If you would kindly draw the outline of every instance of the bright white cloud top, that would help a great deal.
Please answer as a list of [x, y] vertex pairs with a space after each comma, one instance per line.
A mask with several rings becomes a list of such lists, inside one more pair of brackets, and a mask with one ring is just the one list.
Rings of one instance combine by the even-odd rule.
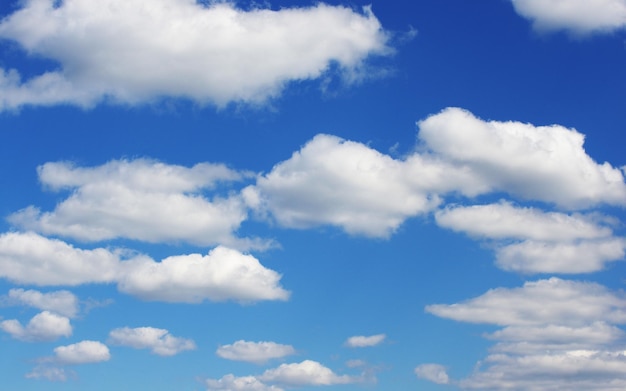
[[108, 0], [96, 2], [85, 0], [69, 0], [56, 3], [52, 0], [30, 0], [0, 24], [0, 37], [18, 42], [28, 53], [51, 59], [60, 64], [60, 69], [23, 80], [17, 70], [3, 70], [0, 74], [2, 97], [0, 108], [13, 109], [25, 105], [51, 105], [68, 103], [88, 107], [102, 100], [131, 104], [149, 102], [162, 97], [177, 97], [190, 99], [199, 103], [223, 106], [231, 102], [261, 103], [279, 95], [285, 84], [294, 81], [320, 78], [335, 62], [343, 72], [356, 73], [370, 54], [388, 54], [387, 35], [369, 7], [359, 12], [346, 7], [321, 4], [308, 7], [279, 9], [240, 9], [232, 2], [212, 2], [203, 4], [190, 0], [155, 0], [148, 7], [142, 0]]
[[295, 354], [296, 350], [290, 345], [279, 344], [271, 341], [254, 342], [250, 341], [239, 340], [231, 344], [221, 346], [217, 349], [216, 353], [219, 357], [230, 360], [250, 362], [258, 364], [262, 364], [272, 359], [276, 359]]
[[59, 364], [70, 365], [94, 363], [108, 361], [111, 357], [108, 347], [100, 342], [96, 341], [86, 340], [77, 343], [65, 346], [60, 346], [54, 349], [55, 358]]
[[5, 320], [0, 323], [0, 328], [14, 338], [24, 341], [30, 342], [53, 341], [61, 337], [67, 337], [71, 336], [73, 330], [69, 318], [52, 313], [48, 311], [44, 311], [34, 316], [24, 327], [18, 320]]
[[187, 350], [192, 350], [196, 349], [196, 345], [193, 340], [172, 336], [168, 330], [150, 327], [143, 327], [133, 328], [125, 327], [112, 330], [109, 334], [109, 343], [113, 345], [118, 345], [131, 347], [137, 349], [150, 349], [152, 353], [161, 356], [172, 356]]

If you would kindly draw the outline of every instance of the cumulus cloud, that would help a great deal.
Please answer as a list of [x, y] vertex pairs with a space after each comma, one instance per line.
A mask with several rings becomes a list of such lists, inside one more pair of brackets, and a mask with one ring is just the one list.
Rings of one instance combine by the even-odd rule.
[[249, 341], [239, 340], [234, 343], [221, 346], [217, 349], [216, 354], [221, 357], [230, 360], [250, 362], [260, 364], [264, 363], [271, 359], [280, 358], [295, 354], [295, 349], [290, 345], [279, 344], [271, 341], [253, 342]]
[[13, 338], [29, 342], [53, 341], [61, 337], [69, 337], [72, 333], [72, 327], [68, 318], [48, 311], [44, 311], [34, 316], [25, 327], [16, 319], [0, 321], [0, 329], [10, 334]]
[[267, 385], [263, 383], [254, 376], [249, 376], [237, 377], [231, 374], [228, 374], [219, 379], [206, 379], [207, 391], [283, 391], [283, 389], [273, 385]]
[[624, 259], [626, 247], [626, 239], [613, 237], [612, 229], [597, 222], [596, 216], [586, 216], [578, 214], [571, 215], [553, 212], [545, 212], [537, 208], [517, 207], [506, 201], [496, 204], [448, 207], [435, 213], [436, 222], [439, 226], [466, 233], [473, 236], [496, 240], [496, 253], [497, 265], [505, 270], [527, 273], [582, 273], [602, 270], [607, 262]]
[[218, 185], [243, 180], [249, 173], [235, 171], [219, 164], [200, 163], [190, 168], [144, 159], [129, 160], [114, 160], [97, 167], [78, 167], [68, 162], [51, 162], [38, 167], [39, 179], [45, 187], [54, 191], [71, 191], [70, 195], [50, 212], [43, 212], [32, 205], [10, 216], [9, 221], [23, 229], [33, 230], [48, 235], [59, 235], [85, 241], [98, 241], [123, 238], [152, 242], [186, 242], [204, 246], [221, 244], [243, 248], [266, 248], [270, 244], [259, 240], [235, 238], [234, 233], [247, 216], [245, 206], [237, 195], [214, 196], [209, 200], [204, 192], [217, 190]]
[[23, 81], [17, 70], [0, 70], [0, 108], [11, 109], [26, 105], [51, 105], [67, 103], [88, 107], [104, 99], [129, 104], [149, 102], [162, 97], [181, 97], [203, 104], [225, 105], [231, 102], [263, 103], [270, 98], [278, 96], [290, 81], [309, 80], [321, 77], [335, 64], [350, 77], [362, 70], [364, 61], [371, 55], [386, 55], [393, 51], [387, 46], [388, 36], [370, 9], [366, 7], [361, 13], [346, 7], [321, 4], [309, 7], [274, 10], [258, 8], [242, 11], [232, 1], [200, 2], [185, 0], [154, 0], [148, 8], [142, 0], [105, 0], [96, 2], [80, 0], [58, 2], [51, 0], [31, 0], [20, 3], [21, 8], [0, 22], [0, 38], [16, 41], [30, 54], [54, 60], [60, 68]]
[[430, 364], [421, 364], [415, 368], [415, 374], [420, 378], [428, 380], [437, 384], [449, 384], [449, 378], [445, 368], [442, 365], [429, 363]]
[[108, 361], [111, 356], [108, 347], [100, 342], [96, 341], [87, 340], [65, 346], [60, 346], [54, 349], [55, 357], [55, 361], [60, 364], [69, 365], [93, 363]]
[[626, 361], [624, 340], [626, 334], [618, 325], [626, 324], [626, 297], [621, 293], [613, 292], [599, 284], [550, 278], [552, 279], [525, 283], [521, 288], [496, 288], [476, 298], [455, 304], [426, 306], [426, 311], [441, 317], [467, 322], [492, 324], [503, 327], [484, 336], [497, 342], [489, 354], [469, 377], [457, 382], [461, 388], [485, 390], [498, 390], [505, 389], [543, 391], [554, 391], [562, 389], [581, 389], [597, 391], [614, 391], [626, 384]]
[[601, 32], [605, 33], [624, 28], [626, 24], [626, 1], [622, 0], [511, 0], [515, 10], [518, 14], [532, 21], [534, 28], [540, 31], [551, 30], [565, 30], [578, 35]]
[[137, 349], [150, 349], [153, 354], [164, 356], [171, 356], [187, 350], [194, 350], [196, 346], [193, 340], [176, 337], [172, 336], [168, 330], [150, 327], [143, 327], [133, 328], [125, 327], [112, 330], [109, 335], [109, 343], [115, 345], [128, 346]]
[[0, 298], [0, 302], [9, 305], [23, 305], [53, 312], [69, 318], [73, 318], [77, 315], [79, 307], [78, 298], [70, 292], [65, 290], [56, 291], [45, 293], [35, 290], [11, 289], [6, 297]]
[[384, 341], [387, 335], [383, 334], [376, 334], [378, 335], [366, 336], [352, 336], [346, 340], [345, 345], [352, 348], [369, 347], [378, 345]]
[[148, 300], [197, 303], [206, 300], [218, 301], [231, 300], [243, 302], [252, 302], [262, 300], [286, 300], [290, 294], [280, 286], [281, 275], [270, 269], [265, 268], [256, 258], [225, 247], [217, 247], [206, 255], [192, 254], [169, 257], [157, 262], [146, 256], [131, 253], [127, 260], [120, 257], [125, 251], [114, 252], [106, 249], [82, 250], [56, 239], [48, 239], [37, 234], [12, 232], [0, 235], [0, 276], [19, 284], [54, 285], [77, 285], [95, 283], [117, 283], [119, 290]]
[[279, 367], [265, 371], [259, 378], [264, 382], [275, 383], [282, 386], [295, 387], [302, 386], [325, 385], [347, 384], [359, 381], [359, 378], [346, 375], [337, 375], [330, 369], [315, 361], [309, 360], [305, 360], [300, 363], [282, 364]]

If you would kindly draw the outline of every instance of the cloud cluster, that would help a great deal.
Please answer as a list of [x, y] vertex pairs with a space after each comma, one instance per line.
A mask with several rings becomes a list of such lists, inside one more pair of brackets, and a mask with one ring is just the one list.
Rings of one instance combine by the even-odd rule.
[[580, 35], [600, 32], [605, 33], [624, 28], [626, 24], [626, 1], [622, 0], [511, 0], [516, 12], [520, 15], [532, 21], [534, 28], [539, 31], [552, 30], [565, 30]]
[[[467, 322], [493, 324], [503, 328], [485, 336], [496, 341], [491, 353], [470, 377], [457, 382], [461, 388], [486, 390], [517, 389], [548, 391], [560, 389], [583, 389], [597, 391], [614, 391], [626, 385], [626, 361], [624, 339], [625, 333], [618, 325], [626, 324], [626, 297], [621, 293], [612, 292], [598, 284], [552, 278], [526, 283], [521, 288], [499, 288], [467, 301], [450, 305], [431, 305], [426, 307], [426, 311], [441, 317]], [[423, 377], [437, 380], [428, 373], [419, 367]]]
[[290, 294], [280, 286], [281, 276], [276, 272], [266, 268], [254, 257], [235, 250], [220, 246], [210, 251], [207, 255], [193, 254], [169, 257], [157, 262], [146, 256], [134, 254], [128, 259], [122, 258], [123, 252], [117, 252], [102, 248], [91, 250], [78, 249], [57, 239], [50, 239], [34, 233], [23, 233], [11, 232], [0, 235], [0, 276], [19, 284], [52, 285], [76, 285], [94, 283], [117, 283], [119, 290], [148, 300], [157, 300], [173, 302], [201, 302], [205, 300], [219, 301], [230, 300], [249, 302], [261, 300], [286, 300]]
[[161, 356], [171, 356], [187, 350], [192, 350], [196, 348], [194, 341], [187, 339], [172, 336], [168, 330], [150, 327], [143, 327], [133, 328], [125, 327], [112, 330], [109, 334], [109, 343], [113, 345], [127, 346], [137, 349], [150, 349], [152, 353]]
[[290, 345], [279, 344], [271, 341], [254, 342], [250, 341], [239, 340], [234, 343], [221, 346], [217, 349], [216, 354], [221, 357], [230, 360], [250, 362], [260, 364], [267, 362], [268, 360], [285, 357], [296, 353], [295, 349]]
[[23, 81], [17, 70], [0, 69], [0, 109], [13, 109], [25, 105], [51, 105], [66, 103], [87, 107], [104, 100], [129, 104], [139, 104], [165, 97], [186, 98], [201, 104], [224, 106], [230, 102], [262, 103], [279, 95], [290, 81], [318, 79], [335, 64], [345, 73], [355, 75], [370, 55], [386, 55], [392, 51], [387, 45], [388, 35], [368, 7], [360, 12], [345, 7], [320, 4], [308, 7], [275, 10], [260, 8], [242, 10], [231, 1], [201, 2], [185, 0], [153, 0], [148, 8], [142, 0], [65, 1], [29, 0], [21, 3], [21, 8], [0, 22], [0, 38], [16, 41], [27, 53], [56, 61], [60, 68]]
[[71, 336], [73, 330], [68, 318], [48, 311], [44, 311], [34, 316], [24, 327], [18, 320], [13, 319], [0, 322], [0, 329], [10, 334], [13, 338], [24, 341], [31, 342], [53, 341], [61, 337], [67, 337]]

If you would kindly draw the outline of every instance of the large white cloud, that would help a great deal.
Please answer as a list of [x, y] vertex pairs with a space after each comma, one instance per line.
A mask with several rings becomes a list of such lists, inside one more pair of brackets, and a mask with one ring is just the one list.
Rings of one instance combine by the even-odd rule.
[[95, 2], [87, 0], [29, 0], [21, 3], [22, 7], [0, 23], [0, 37], [18, 42], [28, 53], [51, 59], [60, 64], [60, 69], [23, 81], [16, 70], [0, 70], [0, 108], [15, 108], [26, 104], [47, 105], [70, 103], [82, 106], [90, 106], [103, 99], [133, 104], [154, 100], [161, 97], [185, 97], [201, 104], [212, 103], [220, 106], [239, 101], [260, 103], [279, 94], [289, 81], [319, 78], [334, 62], [347, 73], [356, 73], [370, 54], [388, 54], [387, 35], [369, 8], [359, 12], [346, 7], [321, 4], [305, 8], [261, 9], [241, 10], [230, 1], [202, 3], [191, 0], [152, 0], [148, 7], [143, 0], [103, 0]]
[[614, 237], [611, 229], [601, 224], [597, 215], [568, 214], [553, 212], [545, 212], [537, 208], [517, 207], [505, 201], [496, 204], [448, 207], [435, 213], [437, 225], [474, 236], [497, 240], [496, 250], [497, 264], [501, 269], [525, 273], [581, 273], [601, 270], [607, 262], [624, 259], [626, 247], [626, 239]]
[[72, 333], [72, 327], [68, 318], [48, 311], [44, 311], [34, 316], [25, 327], [16, 319], [0, 321], [0, 329], [8, 333], [14, 338], [24, 341], [31, 342], [52, 341], [64, 336], [69, 337]]
[[77, 297], [72, 293], [66, 290], [54, 291], [45, 293], [35, 290], [11, 289], [5, 298], [0, 298], [0, 303], [4, 301], [8, 305], [23, 305], [33, 307], [42, 310], [46, 310], [71, 318], [77, 315], [79, 308], [79, 302]]
[[230, 360], [250, 362], [260, 364], [264, 363], [271, 359], [280, 358], [295, 354], [295, 349], [290, 345], [279, 344], [271, 341], [254, 342], [250, 341], [239, 340], [234, 343], [221, 346], [217, 349], [216, 354], [221, 357]]
[[76, 248], [60, 240], [46, 238], [37, 234], [12, 232], [0, 235], [0, 278], [6, 278], [17, 284], [56, 285], [77, 285], [95, 283], [117, 283], [119, 290], [149, 300], [196, 303], [206, 300], [220, 301], [233, 300], [244, 302], [253, 302], [261, 300], [286, 300], [290, 294], [280, 286], [281, 274], [266, 268], [254, 257], [229, 248], [219, 246], [206, 255], [192, 254], [169, 257], [158, 262], [146, 256], [132, 253], [123, 258], [125, 250], [113, 251], [101, 248], [86, 250]]
[[197, 348], [193, 340], [172, 336], [168, 330], [150, 327], [143, 327], [133, 328], [125, 327], [112, 330], [109, 334], [109, 343], [115, 345], [128, 346], [137, 349], [150, 349], [152, 353], [162, 356], [171, 356], [187, 350], [192, 350]]
[[607, 32], [624, 28], [626, 24], [626, 0], [511, 0], [517, 13], [533, 22], [533, 26], [538, 30], [567, 30], [578, 35], [599, 32]]
[[[454, 383], [462, 388], [485, 390], [518, 390], [549, 391], [582, 389], [596, 391], [615, 391], [626, 386], [626, 347], [624, 340], [626, 333], [618, 326], [626, 323], [626, 297], [623, 293], [613, 292], [598, 284], [552, 278], [526, 283], [523, 287], [494, 289], [476, 298], [455, 304], [427, 306], [427, 311], [441, 317], [468, 322], [494, 324], [503, 328], [484, 336], [497, 342], [489, 354], [471, 375]], [[423, 377], [437, 380], [426, 373]]]
[[216, 191], [218, 184], [240, 180], [249, 174], [234, 171], [220, 164], [200, 163], [190, 168], [143, 159], [129, 160], [114, 160], [97, 167], [78, 167], [66, 162], [46, 163], [38, 168], [39, 179], [45, 187], [56, 191], [69, 190], [73, 192], [51, 212], [42, 212], [33, 205], [10, 216], [8, 220], [17, 226], [46, 234], [60, 235], [86, 241], [102, 241], [121, 237], [151, 242], [172, 242], [183, 241], [205, 246], [219, 244], [240, 247], [268, 247], [268, 243], [257, 240], [236, 238], [233, 233], [247, 216], [246, 208], [237, 195], [214, 195], [211, 199], [205, 198], [204, 191]]

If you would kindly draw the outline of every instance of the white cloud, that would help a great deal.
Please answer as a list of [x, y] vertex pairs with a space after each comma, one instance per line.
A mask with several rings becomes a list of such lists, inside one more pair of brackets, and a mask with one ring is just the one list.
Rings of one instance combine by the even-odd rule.
[[288, 82], [320, 78], [334, 62], [344, 72], [350, 75], [358, 73], [368, 55], [390, 53], [385, 32], [368, 7], [360, 13], [345, 7], [320, 4], [305, 8], [262, 9], [240, 10], [230, 0], [203, 4], [189, 0], [152, 0], [148, 8], [142, 0], [62, 1], [55, 7], [52, 0], [30, 0], [21, 3], [22, 8], [5, 18], [0, 25], [0, 37], [18, 42], [29, 53], [59, 62], [61, 68], [22, 82], [16, 70], [0, 70], [0, 108], [11, 109], [26, 105], [52, 105], [62, 103], [90, 106], [104, 99], [131, 104], [147, 102], [163, 97], [183, 97], [202, 104], [212, 103], [222, 107], [230, 102], [262, 103], [270, 98], [278, 96]]
[[626, 347], [623, 343], [626, 335], [618, 325], [626, 323], [626, 297], [622, 293], [612, 292], [600, 284], [552, 279], [526, 283], [520, 288], [502, 288], [491, 290], [479, 297], [461, 303], [429, 306], [425, 310], [438, 316], [466, 322], [495, 324], [504, 327], [485, 336], [497, 342], [489, 354], [470, 376], [455, 383], [464, 389], [495, 390], [509, 389], [515, 390], [549, 391], [564, 390], [616, 391], [626, 385]]
[[67, 365], [81, 364], [94, 363], [108, 361], [111, 356], [108, 347], [100, 342], [96, 341], [85, 340], [77, 343], [65, 346], [60, 346], [54, 349], [56, 363]]
[[607, 262], [624, 259], [626, 247], [626, 240], [622, 238], [615, 238], [611, 229], [596, 222], [597, 216], [571, 215], [562, 213], [546, 212], [539, 209], [516, 207], [505, 201], [498, 204], [448, 207], [435, 213], [437, 224], [443, 227], [481, 237], [498, 240], [496, 247], [497, 266], [505, 270], [527, 273], [583, 273], [602, 270]]
[[57, 313], [66, 317], [72, 318], [76, 316], [78, 312], [78, 299], [75, 295], [68, 291], [64, 290], [45, 293], [35, 290], [11, 289], [6, 297], [0, 300], [0, 302], [4, 302], [10, 305], [24, 305]]
[[250, 362], [260, 364], [264, 363], [271, 359], [279, 358], [295, 354], [295, 349], [290, 345], [284, 345], [269, 341], [255, 342], [240, 340], [232, 344], [225, 345], [221, 346], [217, 349], [216, 354], [221, 357], [230, 360]]
[[22, 228], [48, 234], [65, 236], [84, 241], [98, 241], [123, 238], [152, 242], [177, 242], [182, 241], [204, 246], [222, 244], [244, 248], [252, 247], [265, 248], [270, 244], [259, 240], [236, 238], [233, 233], [247, 217], [246, 207], [237, 195], [222, 197], [215, 195], [211, 200], [205, 197], [204, 192], [215, 189], [219, 184], [241, 180], [250, 174], [235, 171], [218, 164], [199, 163], [190, 168], [144, 159], [131, 160], [115, 160], [96, 167], [78, 167], [65, 162], [47, 163], [38, 168], [39, 179], [45, 187], [55, 191], [72, 190], [71, 194], [51, 212], [42, 212], [32, 205], [10, 216], [9, 221]]
[[146, 256], [132, 254], [130, 259], [123, 260], [120, 256], [124, 251], [112, 252], [106, 249], [81, 250], [59, 240], [49, 239], [33, 233], [13, 233], [0, 234], [0, 276], [20, 284], [55, 285], [77, 285], [95, 283], [117, 283], [119, 290], [148, 300], [197, 303], [206, 300], [218, 301], [231, 300], [250, 302], [262, 300], [286, 300], [290, 294], [280, 286], [281, 275], [270, 269], [265, 268], [256, 258], [225, 247], [217, 247], [204, 256], [197, 254], [173, 256], [157, 262]]
[[149, 349], [155, 354], [162, 356], [171, 356], [187, 350], [194, 350], [196, 346], [193, 340], [176, 337], [172, 336], [168, 330], [150, 327], [145, 327], [131, 328], [125, 327], [112, 330], [109, 335], [109, 343], [116, 345], [128, 346], [137, 349]]
[[541, 31], [546, 30], [567, 30], [578, 35], [599, 32], [610, 32], [614, 30], [621, 29], [626, 26], [626, 1], [622, 0], [511, 0], [516, 11], [520, 15], [532, 21], [534, 28]]
[[67, 381], [68, 377], [68, 372], [65, 368], [43, 365], [38, 365], [30, 372], [25, 375], [26, 378], [31, 379], [45, 379], [49, 381], [55, 381], [62, 382]]
[[53, 341], [61, 337], [69, 337], [72, 333], [72, 327], [68, 318], [63, 316], [52, 313], [48, 311], [43, 311], [32, 318], [25, 327], [17, 320], [5, 320], [0, 323], [0, 329], [10, 334], [13, 338], [29, 342]]
[[249, 302], [261, 300], [287, 300], [290, 294], [279, 285], [281, 275], [270, 269], [264, 268], [256, 258], [225, 247], [220, 246], [210, 251], [208, 255], [193, 254], [168, 257], [157, 263], [148, 258], [137, 258], [127, 264], [124, 274], [119, 279], [119, 290], [148, 300], [195, 303], [205, 300], [217, 301], [234, 300], [242, 302]]
[[305, 360], [300, 363], [282, 364], [279, 367], [265, 371], [259, 378], [262, 382], [274, 383], [288, 387], [310, 386], [319, 385], [333, 385], [354, 383], [360, 381], [360, 378], [356, 378], [348, 375], [337, 375], [330, 369], [315, 361], [309, 360]]
[[449, 378], [445, 367], [441, 365], [437, 364], [421, 364], [415, 368], [415, 374], [420, 378], [428, 380], [437, 384], [449, 384]]
[[484, 121], [459, 108], [448, 108], [439, 113], [419, 122], [419, 137], [432, 152], [449, 162], [466, 168], [490, 185], [492, 191], [504, 191], [515, 197], [552, 203], [565, 208], [584, 208], [604, 203], [616, 205], [626, 205], [626, 186], [622, 172], [608, 163], [598, 164], [583, 150], [584, 136], [575, 130], [556, 125], [538, 126], [517, 122]]
[[378, 335], [366, 336], [353, 336], [347, 339], [345, 345], [352, 348], [367, 347], [375, 346], [380, 344], [385, 340], [386, 336], [385, 334], [376, 334]]
[[232, 374], [228, 374], [219, 379], [206, 379], [207, 391], [283, 391], [283, 389], [272, 385], [266, 385], [253, 376], [236, 377]]

